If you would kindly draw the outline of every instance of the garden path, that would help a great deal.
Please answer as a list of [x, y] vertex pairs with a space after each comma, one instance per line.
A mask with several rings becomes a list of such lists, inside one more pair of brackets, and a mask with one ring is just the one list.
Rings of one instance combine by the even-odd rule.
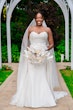
[[[2, 63], [10, 66], [11, 66], [14, 71], [6, 80], [0, 87], [0, 110], [73, 110], [73, 99], [72, 99], [70, 94], [64, 81], [60, 73], [59, 76], [60, 82], [62, 86], [62, 89], [68, 92], [68, 95], [63, 98], [59, 99], [57, 103], [57, 106], [56, 107], [48, 108], [37, 108], [37, 109], [25, 107], [24, 108], [20, 108], [15, 106], [10, 105], [9, 103], [12, 96], [15, 92], [16, 90], [16, 83], [17, 73], [18, 63], [9, 63], [11, 64], [7, 63]], [[65, 68], [67, 66], [65, 65], [70, 65], [70, 63], [57, 63], [58, 71], [59, 74], [59, 69]]]

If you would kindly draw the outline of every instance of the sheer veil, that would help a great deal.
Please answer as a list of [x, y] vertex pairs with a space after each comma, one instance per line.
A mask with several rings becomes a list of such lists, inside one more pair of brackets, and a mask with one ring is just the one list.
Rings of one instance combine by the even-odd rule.
[[[30, 43], [28, 39], [28, 28], [31, 26], [35, 26], [36, 24], [35, 19], [33, 19], [27, 28], [25, 32], [22, 40], [21, 49], [19, 63], [18, 69], [17, 84], [17, 91], [21, 90], [22, 89], [23, 90], [22, 86], [23, 87], [22, 85], [24, 80], [25, 82], [25, 78], [28, 70], [28, 65], [27, 60], [24, 60], [24, 54], [23, 56], [24, 52], [24, 49], [27, 49], [27, 46], [31, 44]], [[51, 60], [49, 60], [47, 64], [47, 70], [49, 65], [51, 73], [47, 73], [48, 83], [50, 83], [51, 87], [51, 89], [52, 89], [56, 87], [60, 87], [59, 80], [58, 81], [58, 76], [56, 66], [55, 59]], [[47, 27], [45, 20], [44, 20], [42, 25], [46, 27]], [[54, 54], [54, 49], [53, 48], [50, 50], [51, 54]], [[49, 42], [47, 42], [47, 45], [49, 45]]]

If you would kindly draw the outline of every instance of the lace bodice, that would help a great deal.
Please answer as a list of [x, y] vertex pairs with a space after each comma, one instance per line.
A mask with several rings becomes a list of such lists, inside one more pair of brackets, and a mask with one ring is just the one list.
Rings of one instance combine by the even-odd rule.
[[30, 47], [33, 46], [31, 47], [38, 48], [42, 48], [47, 49], [48, 36], [47, 32], [44, 31], [44, 32], [39, 33], [39, 34], [33, 31], [30, 33], [29, 39], [30, 43]]

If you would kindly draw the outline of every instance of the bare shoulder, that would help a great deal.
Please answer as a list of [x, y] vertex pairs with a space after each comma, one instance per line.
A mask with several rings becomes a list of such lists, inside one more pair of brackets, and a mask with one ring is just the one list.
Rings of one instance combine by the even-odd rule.
[[36, 26], [30, 26], [28, 29], [29, 34], [35, 27]]
[[48, 33], [52, 33], [52, 31], [50, 27], [46, 27], [45, 29]]
[[28, 29], [28, 39], [30, 34], [34, 29], [35, 27], [34, 26], [30, 26]]

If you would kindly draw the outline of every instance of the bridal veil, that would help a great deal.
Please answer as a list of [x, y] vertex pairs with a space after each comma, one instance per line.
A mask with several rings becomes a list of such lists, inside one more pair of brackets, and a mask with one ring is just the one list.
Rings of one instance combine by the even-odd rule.
[[[17, 91], [21, 89], [19, 88], [23, 89], [21, 87], [23, 86], [21, 86], [23, 82], [25, 79], [25, 77], [27, 73], [28, 69], [27, 61], [24, 60], [24, 49], [27, 49], [27, 46], [31, 44], [30, 43], [28, 37], [28, 28], [31, 26], [35, 26], [36, 24], [35, 19], [33, 19], [27, 28], [25, 32], [22, 40], [21, 49], [19, 63], [18, 69], [17, 84]], [[50, 85], [51, 89], [57, 88], [60, 87], [59, 79], [58, 78], [58, 74], [56, 66], [55, 57], [52, 59], [48, 60], [47, 65], [47, 70], [49, 66], [50, 67], [49, 70], [50, 68], [50, 73], [47, 73], [48, 82]], [[50, 49], [51, 54], [55, 55], [54, 54], [54, 49], [52, 49], [54, 48]], [[45, 20], [43, 20], [43, 24], [42, 25], [46, 27], [47, 27]], [[47, 42], [47, 45], [49, 45], [49, 42]]]

